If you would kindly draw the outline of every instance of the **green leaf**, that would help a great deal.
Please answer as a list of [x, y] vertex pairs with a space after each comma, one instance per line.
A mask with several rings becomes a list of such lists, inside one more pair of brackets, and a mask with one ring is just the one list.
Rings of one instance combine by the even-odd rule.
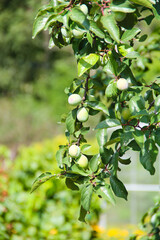
[[119, 137], [112, 139], [108, 141], [105, 145], [106, 146], [108, 146], [118, 142], [120, 142], [121, 138]]
[[67, 187], [72, 190], [75, 191], [79, 190], [78, 186], [74, 184], [74, 183], [70, 178], [66, 178], [65, 182]]
[[107, 119], [99, 123], [96, 127], [96, 129], [110, 128], [115, 127], [121, 125], [120, 121], [116, 119]]
[[91, 148], [91, 145], [89, 144], [85, 144], [81, 147], [81, 151], [84, 155], [86, 152], [87, 151]]
[[96, 172], [97, 171], [100, 158], [100, 154], [97, 154], [95, 155], [91, 158], [89, 162], [89, 166], [92, 171], [92, 172]]
[[105, 92], [106, 97], [111, 98], [117, 95], [118, 91], [117, 87], [117, 83], [115, 82], [113, 82], [109, 84], [106, 89]]
[[148, 8], [153, 9], [153, 7], [150, 1], [148, 0], [130, 0], [130, 1], [139, 5], [144, 6]]
[[96, 134], [97, 141], [100, 147], [102, 147], [106, 144], [107, 140], [107, 129], [99, 129]]
[[108, 201], [114, 205], [115, 205], [115, 201], [111, 188], [109, 184], [105, 184], [104, 186], [100, 186], [98, 190], [97, 189], [96, 193], [101, 196], [104, 200]]
[[62, 146], [63, 147], [59, 147], [61, 148], [56, 152], [56, 159], [59, 167], [62, 168], [63, 168], [63, 160], [66, 149]]
[[93, 187], [92, 185], [87, 183], [87, 184], [84, 185], [81, 192], [81, 204], [83, 208], [87, 211], [89, 211], [90, 207], [91, 200], [93, 191]]
[[151, 139], [147, 139], [140, 153], [140, 161], [145, 169], [149, 171], [152, 176], [155, 172], [155, 169], [153, 165], [156, 160], [158, 154], [158, 150], [157, 146], [156, 146], [154, 141]]
[[122, 164], [127, 165], [131, 163], [131, 162], [130, 158], [126, 159], [123, 159], [119, 157], [118, 161]]
[[160, 147], [160, 128], [158, 129], [156, 129], [155, 136], [155, 141]]
[[89, 22], [86, 18], [86, 15], [77, 7], [73, 7], [75, 8], [72, 8], [70, 15], [70, 17], [72, 21], [77, 23], [81, 25], [81, 26], [86, 28], [89, 29]]
[[50, 179], [57, 176], [55, 173], [53, 176], [53, 174], [49, 172], [44, 172], [46, 173], [42, 173], [38, 178], [37, 177], [33, 184], [31, 189], [31, 193], [35, 191], [37, 188]]
[[75, 163], [72, 167], [72, 173], [74, 173], [84, 176], [88, 176], [88, 174], [83, 170], [84, 169], [80, 167], [76, 164]]
[[77, 110], [75, 109], [70, 112], [69, 113], [66, 119], [66, 124], [67, 130], [71, 133], [69, 134], [73, 134], [75, 130], [75, 125]]
[[134, 38], [137, 34], [141, 32], [142, 31], [138, 28], [133, 28], [130, 30], [126, 30], [123, 34], [121, 38], [122, 41], [128, 41]]
[[159, 112], [160, 108], [160, 94], [155, 100], [155, 105], [154, 103], [155, 107], [155, 111], [158, 112]]
[[100, 154], [103, 164], [105, 164], [105, 165], [109, 163], [111, 159], [111, 150], [104, 147], [100, 147]]
[[116, 61], [114, 56], [112, 55], [114, 54], [110, 54], [109, 57], [109, 58], [106, 64], [103, 69], [106, 73], [110, 74], [117, 75], [118, 65], [117, 61]]
[[120, 0], [114, 0], [110, 5], [110, 7], [111, 11], [118, 12], [131, 13], [136, 11], [136, 10], [132, 4], [128, 1]]
[[116, 175], [117, 174], [118, 166], [119, 153], [117, 152], [115, 152], [112, 157], [112, 161], [111, 162], [113, 166], [113, 174]]
[[91, 20], [90, 22], [90, 26], [89, 30], [92, 32], [97, 36], [104, 39], [105, 37], [105, 35], [103, 31], [98, 27], [97, 23]]
[[136, 114], [136, 113], [141, 111], [141, 110], [145, 109], [145, 102], [143, 98], [141, 97], [143, 96], [135, 96], [131, 98], [129, 102], [129, 108], [131, 112], [132, 115]]
[[111, 176], [110, 179], [111, 186], [114, 193], [117, 197], [124, 198], [126, 201], [127, 199], [127, 197], [128, 193], [123, 183], [115, 176]]
[[141, 149], [143, 147], [144, 143], [144, 136], [145, 138], [144, 132], [143, 132], [139, 130], [135, 129], [135, 131], [131, 134], [133, 135], [136, 142], [139, 146]]
[[95, 65], [99, 59], [99, 55], [98, 54], [94, 54], [92, 53], [86, 56], [81, 58], [78, 63], [78, 75], [79, 77], [83, 75], [84, 73]]
[[86, 101], [84, 105], [85, 106], [87, 106], [93, 109], [94, 110], [102, 111], [104, 113], [108, 115], [109, 115], [109, 113], [108, 109], [105, 104], [101, 103], [103, 102], [95, 101]]
[[39, 32], [44, 29], [45, 26], [49, 17], [51, 16], [49, 15], [45, 15], [47, 16], [42, 16], [36, 17], [38, 18], [34, 21], [32, 33], [32, 38], [34, 39]]
[[78, 220], [82, 222], [85, 222], [85, 218], [87, 214], [87, 211], [81, 206], [80, 210], [80, 214]]
[[113, 16], [114, 15], [110, 15], [108, 14], [106, 15], [101, 17], [101, 22], [103, 26], [108, 32], [112, 38], [114, 40], [119, 43], [120, 39], [120, 32], [118, 26], [117, 27], [116, 22]]

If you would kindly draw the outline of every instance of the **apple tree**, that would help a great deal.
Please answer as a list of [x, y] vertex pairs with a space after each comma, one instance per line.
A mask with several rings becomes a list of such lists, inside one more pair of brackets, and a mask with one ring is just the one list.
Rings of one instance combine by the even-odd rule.
[[[33, 39], [41, 30], [48, 30], [50, 35], [49, 48], [56, 46], [60, 48], [71, 45], [77, 62], [78, 76], [65, 91], [68, 96], [68, 104], [73, 108], [62, 121], [66, 126], [66, 145], [60, 145], [56, 157], [60, 170], [60, 174], [53, 174], [49, 172], [44, 173], [33, 183], [32, 192], [43, 183], [52, 178], [64, 178], [68, 188], [80, 191], [81, 195], [80, 202], [80, 215], [79, 220], [85, 221], [85, 216], [89, 211], [92, 194], [96, 194], [101, 197], [114, 204], [114, 195], [127, 200], [128, 193], [123, 183], [119, 178], [118, 174], [122, 164], [127, 165], [132, 161], [124, 156], [127, 151], [131, 150], [139, 152], [139, 159], [144, 168], [152, 175], [155, 173], [154, 164], [157, 158], [160, 141], [160, 85], [157, 78], [148, 84], [143, 77], [146, 67], [146, 63], [152, 60], [147, 45], [143, 51], [139, 44], [147, 39], [147, 34], [143, 30], [143, 21], [149, 26], [153, 19], [159, 20], [159, 1], [141, 0], [73, 0], [69, 1], [61, 0], [51, 0], [48, 4], [44, 5], [38, 12], [33, 27]], [[99, 146], [99, 153], [95, 154], [86, 154], [86, 150], [91, 146], [87, 143], [86, 134], [93, 130], [89, 125], [89, 117], [95, 118], [94, 132]], [[142, 74], [138, 76], [134, 73], [139, 70], [143, 63], [144, 68], [141, 67]], [[113, 130], [110, 137], [108, 133], [109, 128]]]

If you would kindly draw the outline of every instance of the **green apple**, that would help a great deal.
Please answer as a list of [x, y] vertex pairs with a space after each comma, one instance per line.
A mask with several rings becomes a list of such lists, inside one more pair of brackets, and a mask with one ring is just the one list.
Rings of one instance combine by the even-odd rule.
[[128, 107], [124, 107], [122, 110], [121, 115], [122, 116], [124, 120], [128, 120], [129, 119], [131, 115], [130, 111]]
[[127, 90], [129, 86], [128, 81], [126, 79], [122, 78], [120, 78], [117, 82], [117, 88], [120, 90]]
[[86, 15], [88, 14], [88, 7], [84, 4], [83, 3], [80, 7], [81, 11]]
[[74, 94], [70, 95], [68, 99], [68, 103], [73, 106], [76, 106], [80, 104], [82, 100], [81, 96], [78, 94]]
[[116, 21], [120, 22], [124, 20], [126, 16], [126, 13], [122, 12], [115, 12], [114, 14]]
[[85, 155], [81, 155], [81, 157], [79, 158], [77, 162], [79, 166], [83, 168], [87, 168], [88, 164], [88, 159]]
[[78, 38], [82, 38], [83, 37], [83, 33], [85, 32], [75, 29], [74, 28], [72, 32], [74, 37]]
[[82, 122], [86, 122], [88, 120], [89, 116], [88, 111], [87, 112], [86, 108], [83, 107], [81, 108], [77, 111], [77, 117], [78, 121]]
[[77, 145], [73, 145], [69, 147], [69, 155], [74, 158], [75, 158], [79, 157], [80, 153], [80, 149]]

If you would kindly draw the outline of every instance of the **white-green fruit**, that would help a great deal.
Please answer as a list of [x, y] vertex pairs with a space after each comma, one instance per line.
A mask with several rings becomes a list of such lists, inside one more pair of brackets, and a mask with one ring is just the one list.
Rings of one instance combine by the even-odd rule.
[[122, 12], [116, 12], [114, 13], [116, 21], [120, 22], [124, 20], [126, 16], [126, 13]]
[[70, 95], [68, 99], [68, 103], [71, 105], [76, 106], [80, 104], [82, 100], [81, 96], [78, 94], [74, 94]]
[[88, 7], [84, 4], [83, 3], [80, 7], [81, 11], [86, 15], [88, 14]]
[[83, 33], [85, 32], [75, 29], [74, 28], [72, 32], [74, 37], [78, 38], [82, 38], [83, 37]]
[[85, 155], [81, 155], [81, 156], [77, 162], [79, 166], [83, 168], [87, 168], [88, 164], [88, 159]]
[[117, 88], [120, 90], [124, 90], [128, 89], [129, 85], [127, 80], [123, 78], [120, 78], [117, 82]]
[[80, 148], [76, 145], [72, 145], [71, 147], [70, 145], [69, 151], [69, 155], [74, 158], [75, 158], [79, 157], [80, 153]]
[[128, 107], [124, 107], [122, 110], [121, 114], [124, 120], [127, 120], [131, 117], [131, 113]]
[[79, 109], [77, 113], [77, 117], [78, 121], [82, 122], [86, 122], [88, 120], [89, 116], [88, 111], [87, 112], [86, 108], [83, 107]]

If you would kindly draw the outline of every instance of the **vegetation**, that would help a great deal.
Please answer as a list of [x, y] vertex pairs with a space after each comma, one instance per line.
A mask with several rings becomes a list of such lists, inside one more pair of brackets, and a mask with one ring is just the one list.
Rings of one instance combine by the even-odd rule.
[[[81, 192], [80, 211], [79, 221], [84, 221], [87, 214], [89, 213], [92, 196], [95, 193], [113, 204], [115, 203], [114, 195], [127, 200], [128, 193], [123, 183], [118, 177], [118, 173], [121, 169], [121, 164], [130, 164], [130, 159], [125, 159], [125, 153], [130, 150], [139, 152], [139, 159], [144, 168], [152, 175], [155, 173], [154, 164], [158, 154], [158, 144], [160, 147], [160, 141], [159, 136], [160, 130], [159, 126], [160, 120], [160, 95], [160, 87], [159, 83], [156, 79], [148, 85], [143, 77], [144, 68], [140, 76], [135, 76], [134, 73], [139, 68], [137, 64], [142, 55], [141, 48], [136, 46], [136, 43], [143, 42], [146, 38], [145, 33], [139, 23], [145, 20], [149, 25], [154, 18], [160, 19], [156, 2], [152, 3], [148, 0], [138, 0], [126, 1], [122, 0], [96, 1], [75, 1], [77, 0], [65, 1], [52, 1], [48, 4], [43, 6], [38, 12], [33, 27], [33, 39], [42, 30], [49, 30], [50, 38], [49, 47], [56, 46], [60, 48], [71, 44], [77, 61], [78, 69], [78, 78], [74, 79], [70, 87], [64, 90], [69, 98], [69, 104], [72, 97], [73, 99], [73, 105], [79, 105], [70, 111], [63, 121], [67, 124], [65, 133], [68, 143], [65, 145], [60, 145], [56, 155], [57, 162], [61, 170], [60, 174], [44, 173], [39, 176], [34, 183], [32, 187], [32, 192], [41, 184], [52, 178], [66, 178], [66, 183], [67, 187], [73, 190], [78, 190]], [[95, 116], [98, 121], [95, 126], [97, 141], [99, 145], [99, 152], [95, 156], [92, 152], [88, 154], [84, 151], [90, 147], [87, 143], [85, 136], [90, 130], [89, 126], [82, 124], [88, 121], [89, 116]], [[76, 145], [81, 148], [81, 157], [71, 157], [69, 150], [72, 145]], [[124, 107], [129, 109], [130, 113], [123, 118], [122, 110]], [[112, 135], [109, 138], [107, 128], [114, 128]], [[77, 94], [81, 95], [77, 102]], [[133, 65], [136, 70], [132, 71]], [[147, 59], [151, 61], [150, 55]]]

